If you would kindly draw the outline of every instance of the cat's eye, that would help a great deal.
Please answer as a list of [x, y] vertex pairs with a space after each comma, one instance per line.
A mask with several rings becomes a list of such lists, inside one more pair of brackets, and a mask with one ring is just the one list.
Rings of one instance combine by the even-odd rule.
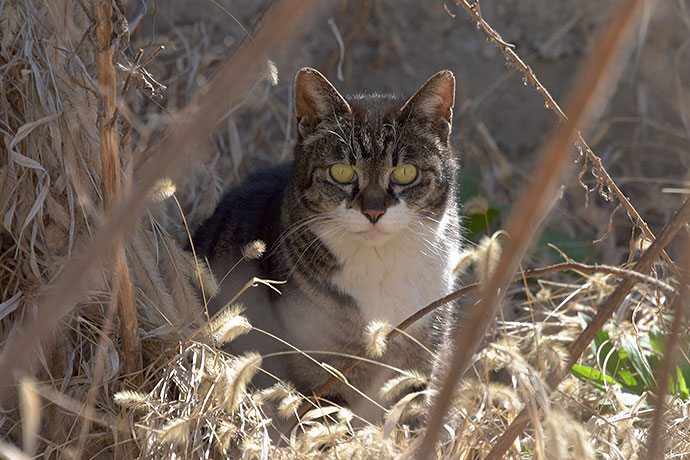
[[337, 182], [343, 184], [348, 184], [354, 181], [356, 173], [353, 167], [347, 164], [342, 163], [338, 163], [330, 166], [330, 174], [333, 179]]
[[399, 185], [407, 185], [413, 182], [416, 178], [418, 174], [418, 170], [417, 167], [411, 164], [403, 164], [396, 167], [393, 171], [391, 175], [393, 182]]

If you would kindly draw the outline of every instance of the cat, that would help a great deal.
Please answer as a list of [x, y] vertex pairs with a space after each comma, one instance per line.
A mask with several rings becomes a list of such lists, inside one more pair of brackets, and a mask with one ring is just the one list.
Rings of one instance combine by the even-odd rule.
[[[455, 284], [453, 272], [460, 253], [460, 227], [455, 192], [457, 161], [450, 139], [456, 80], [449, 70], [436, 73], [407, 101], [393, 95], [361, 94], [344, 98], [324, 76], [315, 69], [303, 68], [296, 75], [294, 87], [297, 136], [293, 162], [261, 171], [224, 195], [212, 216], [199, 227], [193, 238], [196, 250], [222, 282], [220, 293], [210, 303], [211, 314], [230, 300], [251, 277], [287, 281], [279, 295], [262, 286], [248, 290], [240, 299], [251, 324], [280, 338], [290, 346], [256, 330], [231, 342], [228, 350], [234, 353], [257, 349], [264, 357], [262, 367], [270, 373], [258, 376], [259, 387], [272, 384], [275, 376], [292, 382], [305, 396], [321, 388], [332, 376], [316, 363], [324, 362], [337, 370], [366, 349], [365, 329], [374, 320], [383, 320], [393, 327], [427, 304], [453, 291]], [[396, 372], [384, 366], [364, 362], [347, 374], [347, 381], [365, 395], [345, 384], [336, 384], [323, 397], [348, 406], [358, 415], [372, 421], [380, 418], [384, 407], [378, 390]], [[378, 361], [399, 369], [430, 373], [431, 355], [418, 343], [402, 335], [391, 341]], [[241, 256], [241, 248], [256, 239], [266, 243], [267, 253], [258, 261], [244, 261], [226, 277], [227, 272]], [[433, 314], [414, 324], [407, 332], [428, 348], [432, 346]], [[315, 360], [310, 360], [292, 347], [306, 352]]]

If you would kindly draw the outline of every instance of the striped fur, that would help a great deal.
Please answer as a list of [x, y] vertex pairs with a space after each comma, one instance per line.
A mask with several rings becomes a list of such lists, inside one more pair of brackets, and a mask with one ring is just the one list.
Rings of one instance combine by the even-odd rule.
[[[221, 284], [221, 293], [211, 302], [211, 311], [226, 303], [252, 275], [275, 280], [288, 280], [279, 297], [266, 289], [252, 289], [242, 297], [251, 323], [276, 335], [313, 357], [313, 361], [298, 353], [280, 354], [291, 347], [255, 331], [231, 344], [231, 351], [258, 349], [262, 354], [278, 353], [278, 357], [263, 359], [270, 373], [291, 380], [305, 395], [321, 387], [331, 376], [316, 363], [325, 362], [337, 368], [365, 349], [364, 329], [371, 320], [384, 320], [393, 326], [432, 301], [449, 293], [455, 287], [452, 273], [459, 251], [459, 225], [455, 200], [456, 160], [449, 142], [455, 81], [449, 70], [434, 75], [407, 101], [388, 95], [356, 95], [344, 99], [323, 76], [313, 69], [300, 70], [295, 85], [298, 137], [292, 164], [259, 173], [224, 197], [213, 216], [201, 226], [195, 235], [196, 250], [206, 257], [219, 279], [240, 257], [239, 248], [256, 238], [267, 242], [268, 254], [258, 263], [244, 263]], [[417, 344], [402, 335], [390, 344], [380, 361], [402, 369], [414, 369], [428, 372], [429, 355]], [[376, 401], [381, 383], [395, 374], [385, 367], [369, 364], [356, 367], [347, 380]], [[351, 405], [361, 415], [375, 418], [381, 409], [344, 385], [335, 386], [326, 396]], [[400, 164], [414, 164], [419, 170], [417, 178], [405, 187], [391, 181], [391, 171]], [[331, 164], [346, 163], [355, 168], [356, 178], [351, 184], [338, 184], [329, 174]], [[364, 215], [363, 208], [366, 193], [374, 194], [384, 212], [375, 224]], [[431, 318], [412, 327], [411, 334], [430, 347]], [[271, 384], [270, 376], [258, 384]]]

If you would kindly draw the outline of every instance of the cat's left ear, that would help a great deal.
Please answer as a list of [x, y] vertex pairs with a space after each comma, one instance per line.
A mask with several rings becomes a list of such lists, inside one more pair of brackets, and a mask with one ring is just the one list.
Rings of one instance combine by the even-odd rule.
[[450, 134], [452, 118], [452, 110], [454, 105], [455, 93], [455, 78], [452, 72], [448, 70], [443, 70], [430, 77], [414, 95], [406, 102], [401, 110], [401, 118], [408, 118], [406, 117], [421, 119], [431, 122], [433, 126], [439, 130], [439, 134], [443, 139], [447, 139]]
[[310, 68], [303, 68], [298, 71], [295, 80], [295, 111], [299, 133], [303, 136], [313, 131], [320, 122], [328, 120], [334, 120], [338, 117], [349, 115], [351, 111], [350, 106], [330, 82], [317, 70]]

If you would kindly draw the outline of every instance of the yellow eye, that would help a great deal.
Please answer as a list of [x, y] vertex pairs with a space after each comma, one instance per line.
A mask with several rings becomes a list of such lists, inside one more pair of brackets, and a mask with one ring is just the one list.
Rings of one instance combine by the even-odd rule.
[[330, 174], [333, 179], [337, 182], [343, 184], [347, 184], [353, 182], [355, 178], [356, 173], [353, 167], [347, 164], [342, 163], [338, 163], [330, 166]]
[[411, 164], [403, 164], [396, 167], [393, 171], [391, 176], [394, 183], [401, 185], [407, 185], [413, 182], [416, 178], [418, 174], [417, 167]]

